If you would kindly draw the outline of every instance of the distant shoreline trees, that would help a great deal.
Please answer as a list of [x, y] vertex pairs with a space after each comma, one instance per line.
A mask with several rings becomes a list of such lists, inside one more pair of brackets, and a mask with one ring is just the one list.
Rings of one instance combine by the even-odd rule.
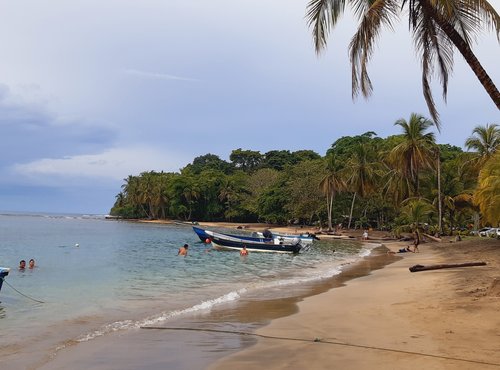
[[[383, 139], [371, 132], [356, 136], [346, 136], [335, 141], [324, 156], [309, 150], [291, 152], [287, 150], [274, 150], [263, 154], [252, 150], [234, 149], [226, 161], [213, 154], [207, 154], [196, 158], [178, 172], [144, 172], [136, 176], [131, 175], [126, 178], [109, 214], [126, 219], [174, 219], [194, 221], [264, 222], [278, 224], [315, 225], [331, 231], [336, 225], [392, 230], [411, 223], [408, 217], [408, 204], [426, 204], [426, 212], [419, 215], [418, 226], [425, 225], [430, 233], [443, 230], [447, 234], [458, 228], [477, 227], [477, 216], [481, 215], [483, 224], [498, 226], [498, 212], [491, 208], [500, 209], [498, 197], [498, 156], [500, 145], [500, 132], [496, 125], [478, 126], [467, 140], [467, 146], [474, 151], [464, 152], [461, 148], [445, 144], [436, 144], [432, 133], [426, 132], [433, 124], [422, 116], [411, 114], [409, 121], [399, 120], [395, 123], [403, 132]], [[488, 132], [487, 155], [484, 151], [483, 131]]]

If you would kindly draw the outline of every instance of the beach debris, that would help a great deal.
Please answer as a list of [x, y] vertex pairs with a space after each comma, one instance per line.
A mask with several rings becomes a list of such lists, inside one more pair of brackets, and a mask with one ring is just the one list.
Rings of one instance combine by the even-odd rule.
[[462, 267], [479, 266], [483, 266], [487, 264], [486, 262], [468, 262], [466, 263], [444, 264], [430, 265], [426, 266], [420, 265], [415, 265], [409, 268], [410, 272], [415, 272], [431, 270]]
[[435, 242], [442, 242], [442, 239], [438, 237], [433, 236], [426, 233], [423, 233], [424, 236]]

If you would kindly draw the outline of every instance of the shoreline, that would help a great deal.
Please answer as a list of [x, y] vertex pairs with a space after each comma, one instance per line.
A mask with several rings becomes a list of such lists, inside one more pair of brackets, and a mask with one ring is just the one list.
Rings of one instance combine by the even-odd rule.
[[[500, 354], [498, 350], [498, 338], [500, 334], [500, 319], [498, 313], [500, 309], [500, 240], [469, 240], [461, 243], [430, 243], [420, 247], [422, 253], [405, 253], [401, 259], [369, 274], [347, 282], [345, 286], [330, 290], [325, 293], [308, 297], [298, 304], [298, 313], [275, 320], [256, 332], [260, 337], [255, 345], [220, 360], [210, 366], [209, 370], [242, 369], [256, 369], [264, 366], [269, 369], [304, 368], [331, 369], [333, 364], [340, 369], [413, 369], [417, 368], [454, 369], [500, 368]], [[425, 265], [482, 258], [487, 260], [488, 266], [410, 273], [407, 268], [416, 263]], [[385, 245], [391, 250], [396, 251], [407, 243], [398, 242]]]
[[204, 221], [195, 223], [170, 220], [155, 220], [135, 219], [125, 220], [117, 219], [117, 221], [144, 223], [174, 225], [189, 227], [195, 226], [227, 229], [232, 230], [239, 230], [251, 232], [258, 231], [262, 232], [263, 230], [268, 229], [273, 232], [292, 234], [297, 234], [310, 233], [316, 235], [320, 238], [331, 239], [337, 239], [356, 240], [366, 242], [383, 243], [387, 242], [389, 243], [399, 241], [393, 238], [385, 231], [369, 230], [370, 237], [366, 240], [362, 240], [363, 229], [342, 229], [338, 231], [327, 232], [321, 231], [318, 227], [297, 225], [298, 226], [287, 226], [263, 223], [245, 223], [223, 222], [219, 221], [215, 222]]
[[[255, 295], [245, 296], [234, 302], [221, 305], [206, 313], [199, 313], [191, 317], [165, 322], [166, 327], [180, 327], [189, 328], [193, 331], [149, 330], [137, 330], [127, 333], [115, 333], [108, 337], [94, 340], [60, 352], [48, 362], [37, 368], [42, 369], [64, 369], [70, 367], [74, 369], [107, 369], [111, 368], [130, 369], [140, 368], [159, 369], [169, 368], [182, 369], [204, 369], [222, 357], [249, 347], [256, 342], [254, 337], [242, 337], [232, 334], [214, 333], [214, 331], [235, 330], [244, 331], [250, 333], [280, 317], [288, 316], [297, 312], [297, 303], [309, 296], [323, 293], [337, 286], [341, 286], [347, 280], [362, 276], [397, 259], [391, 256], [387, 256], [385, 248], [379, 247], [378, 256], [371, 255], [363, 258], [347, 268], [340, 274], [333, 277], [296, 286], [281, 299], [270, 295]], [[184, 347], [189, 348], [190, 357], [182, 362], [177, 353]]]
[[[386, 369], [389, 363], [397, 363], [396, 369], [416, 368], [471, 369], [474, 362], [446, 360], [440, 357], [458, 358], [464, 354], [470, 356], [469, 360], [490, 367], [500, 367], [500, 359], [496, 351], [500, 328], [500, 283], [494, 286], [495, 277], [500, 281], [500, 241], [481, 238], [469, 238], [460, 243], [424, 243], [420, 245], [420, 253], [388, 254], [406, 246], [408, 242], [385, 242], [383, 246], [335, 276], [313, 283], [306, 283], [292, 289], [292, 293], [282, 298], [259, 294], [219, 306], [210, 311], [167, 322], [166, 326], [178, 326], [194, 329], [193, 331], [137, 330], [116, 333], [59, 352], [47, 362], [29, 367], [35, 369], [134, 369], [138, 368], [159, 369], [207, 369], [307, 368], [330, 369], [333, 362], [346, 369]], [[408, 267], [415, 264], [432, 264], [446, 262], [462, 262], [484, 257], [488, 265], [484, 267], [409, 273]], [[281, 338], [303, 339], [303, 342], [261, 338], [257, 335]], [[414, 353], [433, 355], [436, 362], [429, 361], [429, 356], [418, 356]], [[247, 332], [251, 335], [240, 335], [228, 332]], [[189, 350], [187, 358], [178, 354]]]

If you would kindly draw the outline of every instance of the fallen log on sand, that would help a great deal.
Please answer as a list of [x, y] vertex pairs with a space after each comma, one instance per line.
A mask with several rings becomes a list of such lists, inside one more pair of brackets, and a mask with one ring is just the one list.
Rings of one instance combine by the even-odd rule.
[[424, 233], [423, 234], [424, 236], [430, 239], [435, 242], [442, 242], [442, 239], [437, 237], [435, 237], [431, 235]]
[[486, 262], [470, 262], [468, 263], [446, 264], [431, 265], [427, 266], [419, 265], [415, 265], [409, 268], [410, 272], [415, 272], [431, 270], [462, 267], [478, 266], [482, 266], [486, 265]]

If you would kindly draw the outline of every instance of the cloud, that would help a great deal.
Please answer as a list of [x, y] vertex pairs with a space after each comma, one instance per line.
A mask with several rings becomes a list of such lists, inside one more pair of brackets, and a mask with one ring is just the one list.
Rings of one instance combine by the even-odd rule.
[[133, 69], [123, 69], [122, 72], [129, 75], [136, 76], [144, 78], [160, 80], [171, 80], [186, 81], [197, 82], [201, 80], [196, 79], [177, 76], [168, 74], [152, 72], [144, 71]]
[[16, 177], [22, 177], [36, 183], [47, 185], [60, 186], [82, 180], [103, 181], [113, 181], [121, 180], [129, 175], [136, 175], [145, 171], [161, 171], [172, 172], [177, 171], [188, 162], [178, 155], [174, 156], [164, 151], [153, 148], [136, 147], [127, 149], [117, 148], [109, 149], [97, 154], [90, 154], [69, 156], [62, 158], [45, 158], [26, 163], [12, 165], [11, 170]]
[[115, 145], [120, 128], [98, 119], [75, 116], [63, 116], [49, 109], [45, 96], [39, 88], [26, 88], [14, 91], [8, 85], [0, 84], [0, 136], [3, 140], [0, 146], [0, 176], [3, 177], [2, 169], [14, 163], [23, 163], [42, 158], [60, 158], [67, 155], [76, 155], [99, 152]]

